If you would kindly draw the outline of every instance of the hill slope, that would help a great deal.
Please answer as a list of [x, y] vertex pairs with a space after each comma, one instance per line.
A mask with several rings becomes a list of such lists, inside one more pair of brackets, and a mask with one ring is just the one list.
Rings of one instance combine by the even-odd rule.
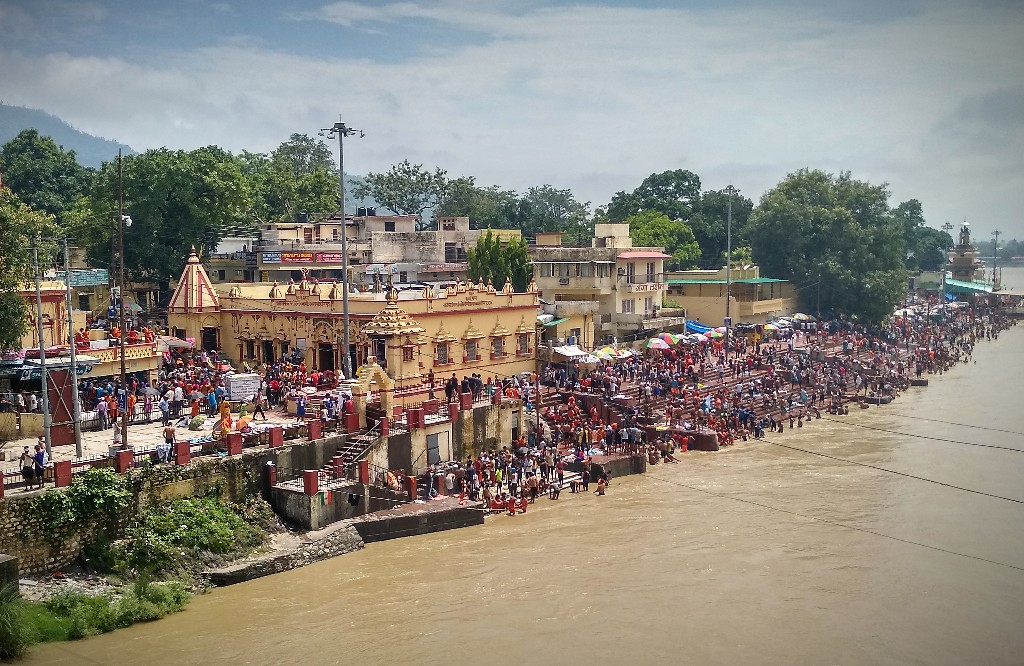
[[0, 103], [0, 145], [10, 141], [22, 130], [32, 128], [38, 130], [41, 135], [50, 136], [60, 146], [67, 150], [74, 150], [80, 165], [96, 168], [100, 167], [103, 161], [109, 161], [116, 157], [119, 148], [126, 154], [135, 154], [134, 149], [111, 140], [91, 135], [76, 129], [64, 121], [42, 110], [4, 104]]

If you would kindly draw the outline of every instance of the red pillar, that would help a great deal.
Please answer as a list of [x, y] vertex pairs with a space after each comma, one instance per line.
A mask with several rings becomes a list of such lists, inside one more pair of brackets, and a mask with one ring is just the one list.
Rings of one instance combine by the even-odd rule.
[[274, 448], [283, 446], [283, 428], [279, 426], [275, 426], [270, 428], [268, 436], [268, 444], [270, 448]]
[[500, 390], [495, 390], [491, 397], [491, 405], [500, 405], [502, 399], [502, 395]]
[[303, 484], [304, 494], [311, 496], [318, 494], [319, 490], [319, 474], [318, 470], [304, 470], [303, 475]]
[[71, 484], [72, 476], [72, 462], [69, 460], [54, 462], [54, 473], [55, 487], [66, 487]]
[[242, 434], [239, 432], [230, 432], [227, 436], [227, 449], [228, 455], [240, 455], [242, 452]]
[[335, 455], [332, 459], [331, 464], [333, 475], [335, 479], [341, 479], [344, 475], [344, 458], [340, 455]]
[[416, 477], [411, 475], [407, 477], [407, 484], [410, 501], [417, 499], [417, 484]]
[[344, 427], [347, 432], [355, 432], [359, 430], [359, 418], [358, 414], [352, 413], [346, 413], [344, 416]]
[[268, 488], [271, 488], [275, 486], [277, 482], [277, 468], [276, 464], [272, 463], [267, 463], [266, 468], [266, 476]]
[[390, 430], [390, 419], [387, 417], [382, 417], [380, 420], [380, 434], [383, 438], [389, 436]]
[[458, 419], [459, 413], [459, 402], [451, 402], [448, 406], [449, 415], [451, 422], [455, 423]]
[[184, 442], [175, 442], [174, 449], [175, 463], [179, 465], [187, 465], [190, 461], [190, 444], [185, 440]]
[[468, 410], [472, 409], [473, 403], [473, 396], [471, 392], [460, 393], [461, 405], [461, 410]]
[[368, 460], [361, 460], [357, 462], [359, 482], [363, 484], [369, 484], [370, 480], [369, 469], [369, 464]]
[[320, 438], [322, 434], [322, 422], [317, 419], [307, 421], [307, 428], [308, 438], [311, 440]]
[[134, 461], [134, 452], [129, 449], [127, 450], [120, 450], [116, 452], [115, 461], [115, 467], [118, 473], [125, 473], [132, 468]]

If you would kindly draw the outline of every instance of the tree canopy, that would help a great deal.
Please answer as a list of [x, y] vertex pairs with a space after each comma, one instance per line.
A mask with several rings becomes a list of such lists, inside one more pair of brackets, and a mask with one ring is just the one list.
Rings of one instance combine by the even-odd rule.
[[423, 168], [422, 164], [411, 164], [407, 159], [383, 173], [369, 173], [355, 189], [353, 196], [357, 198], [371, 197], [379, 205], [383, 206], [400, 215], [422, 215], [425, 210], [434, 208], [445, 197], [449, 187], [447, 172], [439, 168], [431, 172]]
[[316, 219], [322, 219], [339, 210], [338, 197], [338, 172], [329, 149], [324, 142], [301, 134], [294, 134], [269, 155], [244, 151], [238, 158], [240, 169], [248, 181], [252, 194], [252, 215], [256, 223], [295, 219], [299, 213], [307, 213]]
[[621, 191], [614, 195], [606, 211], [609, 221], [624, 221], [631, 215], [647, 210], [656, 211], [672, 219], [688, 220], [699, 200], [701, 184], [699, 177], [691, 171], [680, 169], [648, 175], [636, 189], [629, 193]]
[[665, 252], [672, 255], [672, 260], [667, 262], [666, 268], [675, 269], [685, 269], [694, 267], [700, 256], [700, 249], [689, 226], [680, 220], [673, 220], [661, 213], [649, 209], [628, 217], [626, 221], [630, 227], [630, 236], [635, 247], [665, 247]]
[[[705, 268], [718, 268], [724, 264], [727, 247], [729, 194], [720, 191], [708, 190], [703, 193], [694, 207], [693, 213], [687, 221], [700, 247], [701, 253], [701, 266]], [[732, 249], [736, 260], [735, 252], [749, 243], [746, 230], [753, 207], [753, 201], [741, 195], [732, 195]]]
[[490, 228], [479, 237], [475, 247], [468, 250], [467, 276], [472, 280], [482, 279], [486, 282], [490, 281], [499, 290], [503, 287], [507, 279], [511, 279], [515, 292], [526, 292], [532, 272], [532, 265], [529, 258], [527, 245], [522, 237], [515, 238], [503, 245], [500, 236], [494, 234]]
[[953, 238], [946, 232], [926, 226], [921, 203], [915, 198], [899, 204], [893, 211], [894, 220], [902, 225], [906, 249], [905, 266], [909, 271], [936, 271], [941, 269], [947, 261], [947, 251], [953, 244]]
[[791, 280], [799, 290], [800, 299], [806, 308], [815, 309], [819, 283], [822, 309], [858, 315], [872, 321], [880, 321], [901, 301], [906, 291], [904, 224], [889, 209], [887, 188], [855, 180], [846, 172], [835, 175], [818, 170], [804, 169], [790, 174], [780, 183], [765, 194], [752, 214], [748, 231], [754, 258], [769, 276]]
[[[23, 334], [27, 331], [29, 319], [28, 303], [19, 295], [19, 289], [25, 286], [33, 277], [32, 264], [32, 246], [36, 239], [43, 241], [52, 238], [56, 230], [52, 216], [32, 209], [20, 200], [11, 189], [4, 187], [0, 189], [0, 351], [20, 347]], [[50, 244], [40, 253], [40, 265], [47, 265], [54, 248]]]
[[65, 212], [71, 208], [78, 199], [89, 191], [94, 177], [94, 172], [78, 163], [74, 151], [65, 151], [48, 136], [41, 136], [36, 129], [25, 129], [5, 144], [0, 151], [0, 171], [4, 184], [17, 194], [20, 200], [35, 210], [47, 213], [60, 219]]

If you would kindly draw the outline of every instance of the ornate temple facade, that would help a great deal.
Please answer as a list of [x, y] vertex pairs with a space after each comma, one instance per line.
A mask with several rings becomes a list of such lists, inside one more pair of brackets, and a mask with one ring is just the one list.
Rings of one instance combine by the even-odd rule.
[[[510, 282], [503, 285], [461, 282], [444, 289], [430, 286], [400, 291], [392, 286], [361, 293], [349, 292], [350, 348], [353, 369], [376, 361], [395, 382], [395, 389], [407, 393], [427, 390], [424, 382], [431, 373], [440, 381], [454, 374], [460, 377], [474, 373], [497, 380], [535, 369], [536, 325], [539, 292], [532, 282], [526, 293], [515, 293]], [[339, 282], [319, 282], [309, 278], [296, 282], [212, 284], [193, 250], [168, 307], [169, 333], [203, 348], [220, 350], [235, 362], [256, 365], [286, 359], [304, 361], [309, 368], [339, 372], [343, 369], [343, 285]]]
[[984, 281], [985, 277], [984, 263], [979, 259], [980, 253], [971, 241], [969, 224], [965, 222], [959, 232], [958, 241], [948, 253], [948, 262], [946, 268], [953, 280], [980, 283]]

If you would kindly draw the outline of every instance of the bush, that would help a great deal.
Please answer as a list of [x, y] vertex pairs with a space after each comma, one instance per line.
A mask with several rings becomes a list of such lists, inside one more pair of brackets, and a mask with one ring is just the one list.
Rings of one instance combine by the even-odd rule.
[[31, 627], [26, 618], [16, 585], [9, 584], [0, 588], [0, 659], [10, 659], [22, 657], [32, 642], [32, 634]]

